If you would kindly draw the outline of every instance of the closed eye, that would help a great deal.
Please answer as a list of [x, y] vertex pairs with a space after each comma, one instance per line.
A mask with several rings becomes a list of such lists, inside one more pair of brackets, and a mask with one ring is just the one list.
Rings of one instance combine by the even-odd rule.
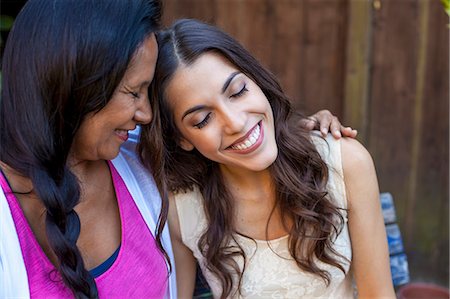
[[207, 125], [211, 117], [211, 112], [209, 112], [204, 119], [200, 122], [194, 125], [196, 127], [199, 129], [200, 129]]
[[246, 92], [249, 90], [246, 88], [246, 84], [244, 84], [244, 85], [240, 91], [230, 96], [233, 98], [236, 98], [241, 96]]
[[138, 99], [140, 97], [139, 93], [135, 92], [131, 92], [130, 90], [129, 94], [134, 98]]

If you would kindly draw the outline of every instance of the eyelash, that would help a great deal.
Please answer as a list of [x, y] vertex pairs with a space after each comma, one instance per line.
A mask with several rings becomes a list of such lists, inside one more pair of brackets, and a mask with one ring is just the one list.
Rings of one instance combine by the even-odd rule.
[[[206, 117], [199, 123], [194, 125], [196, 127], [199, 129], [200, 129], [207, 125], [211, 117], [211, 113], [212, 112], [208, 113]], [[233, 98], [241, 97], [244, 93], [248, 91], [249, 90], [245, 87], [247, 86], [245, 84], [242, 89], [238, 92], [235, 94], [231, 95], [232, 99]]]
[[202, 127], [206, 126], [209, 121], [211, 117], [211, 112], [209, 112], [203, 120], [197, 124], [193, 125], [199, 129], [204, 128]]
[[129, 93], [133, 98], [138, 99], [139, 99], [140, 96], [139, 93], [135, 92], [129, 92]]
[[249, 90], [246, 88], [246, 84], [244, 84], [243, 88], [238, 92], [235, 94], [231, 95], [232, 98], [236, 98], [241, 96], [246, 92]]

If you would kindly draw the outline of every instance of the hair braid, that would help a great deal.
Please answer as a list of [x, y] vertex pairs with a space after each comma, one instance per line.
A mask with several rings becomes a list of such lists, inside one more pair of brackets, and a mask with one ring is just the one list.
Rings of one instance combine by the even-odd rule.
[[78, 216], [74, 209], [75, 205], [78, 204], [80, 196], [79, 186], [76, 177], [65, 166], [61, 173], [57, 178], [49, 176], [49, 172], [36, 168], [31, 172], [30, 177], [34, 183], [34, 190], [43, 203], [46, 209], [46, 214], [45, 221], [47, 238], [53, 252], [57, 256], [59, 264], [56, 266], [64, 282], [73, 292], [77, 298], [94, 298], [98, 297], [97, 289], [93, 278], [85, 268], [81, 254], [76, 244], [80, 231], [80, 221]]

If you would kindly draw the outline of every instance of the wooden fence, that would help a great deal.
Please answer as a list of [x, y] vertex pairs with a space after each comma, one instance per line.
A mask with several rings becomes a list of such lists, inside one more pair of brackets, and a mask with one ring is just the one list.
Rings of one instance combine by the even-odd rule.
[[449, 197], [449, 34], [448, 19], [439, 0], [164, 0], [164, 24], [169, 25], [174, 19], [184, 17], [196, 18], [216, 24], [239, 40], [280, 79], [285, 90], [295, 102], [296, 107], [309, 113], [325, 108], [338, 115], [343, 122], [359, 129], [359, 140], [367, 146], [374, 159], [378, 174], [381, 191], [393, 194], [410, 264], [410, 272], [412, 281], [426, 281], [448, 286], [449, 280]]
[[[439, 0], [164, 0], [164, 22], [167, 26], [176, 18], [187, 17], [196, 18], [216, 24], [238, 39], [280, 79], [284, 88], [294, 101], [297, 108], [309, 113], [325, 108], [329, 109], [345, 123], [358, 128], [360, 141], [366, 145], [373, 156], [378, 174], [381, 191], [393, 194], [409, 260], [412, 281], [431, 281], [448, 287], [449, 279], [449, 84], [449, 22]], [[16, 15], [25, 0], [5, 0], [1, 2], [2, 14]]]

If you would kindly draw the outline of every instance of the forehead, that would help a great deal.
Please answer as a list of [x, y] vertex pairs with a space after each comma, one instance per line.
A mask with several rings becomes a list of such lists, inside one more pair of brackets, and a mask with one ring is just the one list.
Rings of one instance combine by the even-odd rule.
[[170, 103], [178, 106], [192, 100], [197, 100], [208, 99], [222, 92], [222, 88], [229, 75], [239, 70], [234, 65], [221, 55], [213, 52], [208, 52], [198, 57], [190, 66], [180, 65], [169, 83], [166, 90], [166, 97], [169, 102]]
[[153, 78], [155, 68], [158, 54], [158, 47], [155, 36], [153, 32], [143, 43], [136, 51], [132, 59], [124, 76], [124, 80], [131, 85], [138, 85], [142, 83], [142, 81], [146, 81], [150, 82]]

